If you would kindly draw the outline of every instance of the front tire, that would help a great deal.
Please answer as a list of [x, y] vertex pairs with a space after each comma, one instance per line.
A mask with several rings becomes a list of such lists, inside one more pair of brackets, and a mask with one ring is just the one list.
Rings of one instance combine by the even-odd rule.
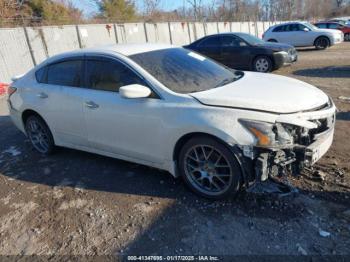
[[190, 139], [182, 148], [178, 158], [180, 174], [189, 188], [197, 194], [203, 197], [211, 199], [220, 199], [230, 195], [234, 196], [239, 192], [241, 176], [241, 172], [239, 164], [232, 153], [227, 146], [208, 136], [203, 136]]
[[315, 40], [315, 48], [318, 50], [323, 50], [330, 46], [330, 42], [328, 38], [326, 37], [320, 37]]
[[259, 56], [255, 58], [253, 62], [253, 70], [257, 72], [267, 73], [272, 71], [272, 62], [270, 58], [266, 56]]
[[350, 41], [350, 33], [346, 33], [344, 36], [344, 40], [346, 41]]
[[54, 152], [55, 147], [54, 140], [51, 132], [49, 128], [43, 119], [38, 116], [34, 115], [30, 115], [27, 119], [25, 123], [25, 127], [26, 133], [33, 147], [40, 153], [45, 155], [49, 155]]

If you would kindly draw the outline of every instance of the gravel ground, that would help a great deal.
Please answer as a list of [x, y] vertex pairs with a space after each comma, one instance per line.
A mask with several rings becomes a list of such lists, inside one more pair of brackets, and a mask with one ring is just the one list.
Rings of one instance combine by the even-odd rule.
[[114, 255], [125, 254], [136, 255], [344, 255], [350, 255], [350, 121], [350, 102], [338, 97], [350, 97], [350, 43], [344, 43], [322, 52], [309, 49], [299, 50], [299, 62], [274, 73], [294, 77], [317, 86], [332, 96], [339, 110], [334, 143], [327, 155], [313, 169], [290, 181], [299, 189], [298, 195], [281, 198], [277, 196], [260, 196], [244, 193], [234, 200], [210, 201], [197, 197], [187, 190], [180, 179], [176, 180], [165, 172], [143, 166], [83, 152], [62, 148], [54, 155], [46, 158], [36, 153], [31, 147], [28, 140], [14, 127], [9, 119], [4, 98], [0, 100], [0, 255]]

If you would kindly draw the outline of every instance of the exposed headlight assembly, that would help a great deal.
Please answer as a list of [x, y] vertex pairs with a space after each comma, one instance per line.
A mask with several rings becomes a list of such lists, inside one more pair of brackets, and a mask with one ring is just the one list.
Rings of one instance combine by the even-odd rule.
[[293, 136], [279, 123], [272, 123], [242, 119], [238, 120], [256, 139], [256, 146], [260, 147], [273, 148], [278, 148], [293, 145]]

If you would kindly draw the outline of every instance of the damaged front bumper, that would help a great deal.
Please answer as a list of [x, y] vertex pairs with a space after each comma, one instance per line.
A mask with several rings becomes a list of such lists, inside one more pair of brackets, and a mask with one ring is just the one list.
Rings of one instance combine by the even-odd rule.
[[[271, 181], [277, 181], [276, 178], [282, 178], [282, 180], [287, 181], [287, 175], [298, 176], [304, 168], [313, 166], [329, 149], [333, 141], [335, 122], [335, 108], [333, 104], [332, 107], [326, 109], [327, 114], [322, 113], [310, 114], [310, 112], [304, 115], [314, 115], [307, 120], [314, 124], [316, 122], [320, 125], [316, 128], [310, 128], [306, 134], [303, 130], [303, 137], [295, 137], [295, 143], [289, 146], [278, 148], [264, 148], [256, 146], [241, 147], [245, 160], [245, 173], [250, 175], [245, 184], [248, 191], [257, 192], [266, 192], [271, 193]], [[285, 189], [281, 190], [281, 185], [276, 185], [279, 191], [286, 193]], [[298, 128], [305, 128], [300, 126]], [[293, 189], [289, 187], [291, 191]]]

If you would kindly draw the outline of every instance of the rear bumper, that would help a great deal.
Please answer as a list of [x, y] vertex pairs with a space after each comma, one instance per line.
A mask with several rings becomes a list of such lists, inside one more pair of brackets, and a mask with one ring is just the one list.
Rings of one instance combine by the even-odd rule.
[[25, 134], [25, 130], [22, 119], [21, 114], [22, 113], [13, 108], [10, 101], [8, 99], [7, 104], [8, 102], [8, 106], [10, 117], [15, 126], [19, 129]]

